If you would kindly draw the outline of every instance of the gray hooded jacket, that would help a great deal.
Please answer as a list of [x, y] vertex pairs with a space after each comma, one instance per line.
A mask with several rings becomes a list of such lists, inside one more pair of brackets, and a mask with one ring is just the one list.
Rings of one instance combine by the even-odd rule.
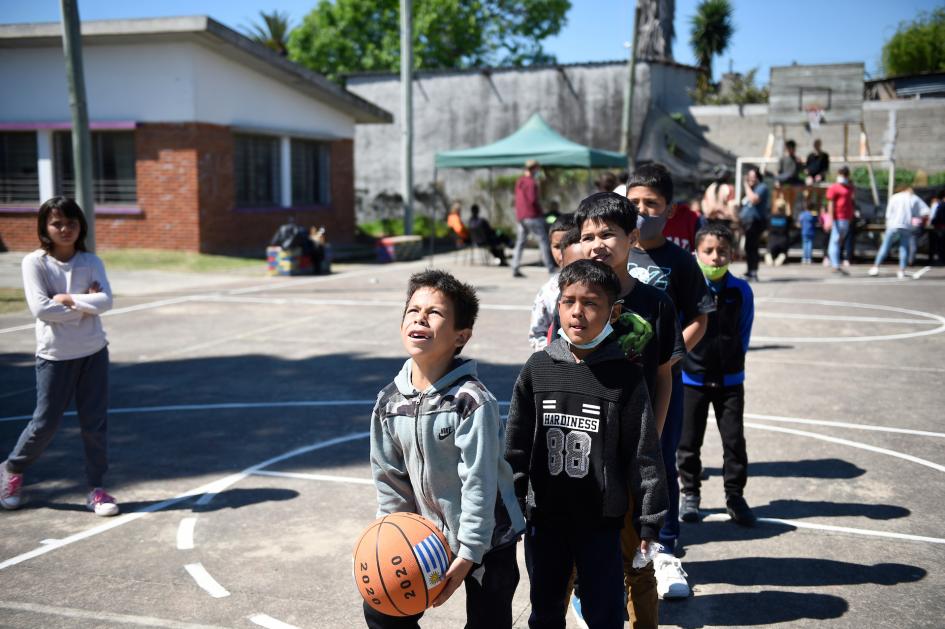
[[476, 363], [472, 360], [455, 359], [452, 370], [424, 391], [418, 392], [411, 384], [412, 360], [408, 359], [394, 381], [380, 392], [372, 414], [371, 429], [371, 461], [378, 501], [378, 516], [400, 511], [418, 513], [434, 522], [443, 532], [455, 554], [479, 565], [487, 551], [513, 542], [525, 528], [525, 522], [514, 493], [511, 467], [502, 456], [505, 430], [496, 399], [476, 377]]

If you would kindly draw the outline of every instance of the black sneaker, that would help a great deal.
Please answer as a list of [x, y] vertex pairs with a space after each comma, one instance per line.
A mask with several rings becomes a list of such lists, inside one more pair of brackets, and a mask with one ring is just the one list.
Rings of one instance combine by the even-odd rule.
[[726, 500], [726, 510], [728, 514], [735, 523], [747, 527], [751, 527], [755, 525], [756, 521], [756, 517], [742, 496], [729, 496]]
[[701, 522], [699, 509], [700, 503], [700, 496], [696, 494], [685, 494], [681, 497], [680, 512], [680, 519], [685, 522], [692, 523]]
[[513, 271], [513, 277], [518, 278], [522, 278], [527, 277], [517, 269]]

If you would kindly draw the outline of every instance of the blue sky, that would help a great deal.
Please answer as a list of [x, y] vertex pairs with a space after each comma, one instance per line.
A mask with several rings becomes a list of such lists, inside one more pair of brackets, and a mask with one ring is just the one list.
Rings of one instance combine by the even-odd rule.
[[[730, 66], [737, 72], [759, 67], [759, 81], [766, 84], [770, 66], [778, 65], [864, 61], [870, 76], [880, 76], [881, 46], [902, 20], [913, 20], [918, 13], [944, 5], [940, 0], [733, 0], [735, 32], [729, 49], [713, 61], [716, 78]], [[546, 48], [564, 63], [621, 59], [626, 57], [624, 42], [630, 39], [630, 21], [635, 0], [573, 0], [568, 22], [562, 33], [546, 42]], [[106, 19], [206, 14], [239, 31], [258, 17], [259, 11], [284, 10], [297, 22], [316, 4], [314, 0], [139, 0], [79, 0], [81, 19]], [[0, 0], [0, 23], [56, 21], [60, 18], [58, 0]], [[681, 63], [694, 64], [695, 60], [688, 43], [691, 19], [699, 0], [676, 0], [674, 58]]]

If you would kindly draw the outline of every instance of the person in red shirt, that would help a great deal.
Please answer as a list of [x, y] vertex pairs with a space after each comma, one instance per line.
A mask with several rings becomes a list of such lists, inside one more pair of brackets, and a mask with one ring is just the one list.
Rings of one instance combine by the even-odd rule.
[[835, 273], [848, 274], [841, 266], [840, 249], [848, 234], [854, 215], [854, 188], [849, 179], [850, 173], [848, 166], [844, 166], [839, 169], [836, 182], [827, 189], [828, 211], [832, 219], [832, 224], [828, 249], [829, 259]]
[[663, 230], [664, 237], [673, 242], [688, 252], [692, 253], [695, 234], [699, 226], [700, 215], [692, 210], [689, 203], [679, 202], [673, 205], [669, 212], [667, 222]]
[[513, 277], [524, 277], [520, 270], [522, 252], [529, 233], [538, 239], [544, 265], [549, 273], [554, 273], [558, 270], [551, 253], [547, 227], [539, 200], [539, 189], [535, 176], [539, 169], [539, 165], [537, 161], [531, 159], [525, 162], [525, 172], [515, 183], [515, 205], [517, 225], [517, 232], [512, 264]]

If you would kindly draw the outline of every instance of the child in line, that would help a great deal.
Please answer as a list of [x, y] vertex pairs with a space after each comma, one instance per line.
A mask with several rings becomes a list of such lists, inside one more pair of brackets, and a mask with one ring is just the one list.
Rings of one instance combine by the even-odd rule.
[[798, 216], [798, 224], [801, 233], [802, 247], [802, 264], [812, 264], [813, 241], [815, 236], [819, 219], [817, 211], [813, 211], [806, 209]]
[[559, 290], [557, 284], [558, 273], [562, 266], [562, 250], [560, 246], [561, 241], [565, 234], [573, 225], [573, 219], [571, 215], [563, 215], [558, 217], [549, 229], [549, 236], [552, 257], [558, 269], [550, 276], [548, 280], [539, 290], [534, 300], [531, 315], [529, 334], [529, 342], [533, 351], [539, 351], [547, 345], [546, 337], [549, 326], [554, 318]]
[[[715, 309], [714, 301], [710, 296], [702, 275], [693, 256], [665, 238], [662, 233], [673, 194], [673, 183], [669, 171], [661, 164], [647, 164], [637, 169], [628, 183], [627, 197], [640, 211], [640, 239], [629, 255], [629, 273], [642, 282], [666, 292], [676, 307], [686, 350], [690, 350], [698, 343], [705, 331], [708, 313]], [[673, 369], [672, 393], [664, 427], [660, 437], [669, 495], [669, 510], [659, 540], [666, 552], [660, 554], [655, 561], [659, 594], [664, 598], [688, 597], [690, 592], [685, 573], [675, 555], [675, 546], [680, 532], [678, 516], [679, 490], [676, 466], [676, 453], [682, 425], [682, 388], [681, 371], [678, 364]]]
[[[653, 331], [653, 336], [640, 351], [636, 361], [642, 367], [659, 432], [663, 430], [672, 390], [672, 367], [685, 353], [675, 307], [665, 292], [641, 282], [628, 273], [628, 257], [638, 238], [637, 222], [638, 210], [625, 196], [599, 193], [590, 196], [582, 201], [575, 215], [575, 224], [581, 229], [581, 243], [584, 257], [602, 262], [612, 269], [620, 282], [622, 308], [645, 319]], [[652, 561], [642, 568], [633, 568], [632, 560], [640, 541], [631, 522], [633, 502], [621, 535], [625, 582], [628, 593], [627, 607], [631, 625], [635, 629], [654, 627], [658, 624], [658, 597], [657, 582]]]
[[23, 258], [22, 269], [26, 301], [36, 321], [36, 372], [37, 404], [32, 418], [0, 469], [0, 507], [13, 510], [21, 507], [23, 474], [49, 446], [73, 397], [75, 401], [85, 454], [85, 471], [88, 488], [85, 506], [99, 516], [113, 516], [120, 512], [116, 500], [103, 489], [103, 479], [108, 467], [107, 437], [108, 375], [109, 365], [108, 342], [99, 317], [112, 307], [112, 294], [102, 261], [86, 249], [87, 222], [81, 209], [74, 200], [60, 196], [49, 199], [38, 210], [38, 231], [40, 248]]
[[591, 627], [623, 627], [623, 592], [620, 535], [631, 493], [638, 508], [634, 523], [643, 541], [638, 548], [645, 552], [658, 533], [666, 508], [666, 490], [655, 422], [641, 369], [627, 360], [611, 331], [618, 314], [619, 278], [603, 263], [581, 259], [565, 267], [560, 274], [559, 316], [562, 326], [558, 338], [544, 350], [533, 354], [524, 366], [515, 385], [507, 424], [506, 457], [514, 472], [516, 497], [525, 505], [528, 521], [525, 543], [531, 566], [531, 629], [563, 626], [567, 603], [567, 586], [573, 565], [577, 567], [585, 619]]
[[734, 245], [732, 232], [720, 225], [710, 225], [700, 230], [696, 235], [697, 259], [718, 308], [709, 316], [707, 329], [702, 339], [687, 355], [683, 362], [684, 402], [684, 423], [677, 458], [683, 497], [680, 517], [687, 522], [699, 522], [699, 514], [702, 465], [700, 454], [705, 432], [709, 405], [713, 407], [723, 445], [723, 473], [727, 512], [734, 522], [743, 526], [753, 526], [756, 519], [743, 496], [747, 478], [747, 457], [743, 423], [744, 405], [744, 369], [754, 315], [753, 293], [748, 283], [727, 271]]
[[[457, 357], [470, 338], [479, 308], [475, 290], [444, 271], [428, 270], [413, 275], [408, 282], [407, 300], [401, 324], [401, 340], [409, 356], [395, 380], [380, 392], [372, 414], [370, 455], [378, 502], [378, 516], [403, 511], [418, 513], [434, 522], [445, 535], [455, 557], [445, 576], [445, 585], [433, 606], [443, 605], [461, 583], [466, 583], [467, 627], [498, 629], [512, 627], [512, 600], [519, 578], [515, 546], [526, 525], [513, 489], [511, 468], [503, 457], [504, 429], [496, 399], [476, 377], [476, 362]], [[417, 627], [422, 613], [408, 618], [388, 617], [364, 603], [364, 616], [370, 628]]]

